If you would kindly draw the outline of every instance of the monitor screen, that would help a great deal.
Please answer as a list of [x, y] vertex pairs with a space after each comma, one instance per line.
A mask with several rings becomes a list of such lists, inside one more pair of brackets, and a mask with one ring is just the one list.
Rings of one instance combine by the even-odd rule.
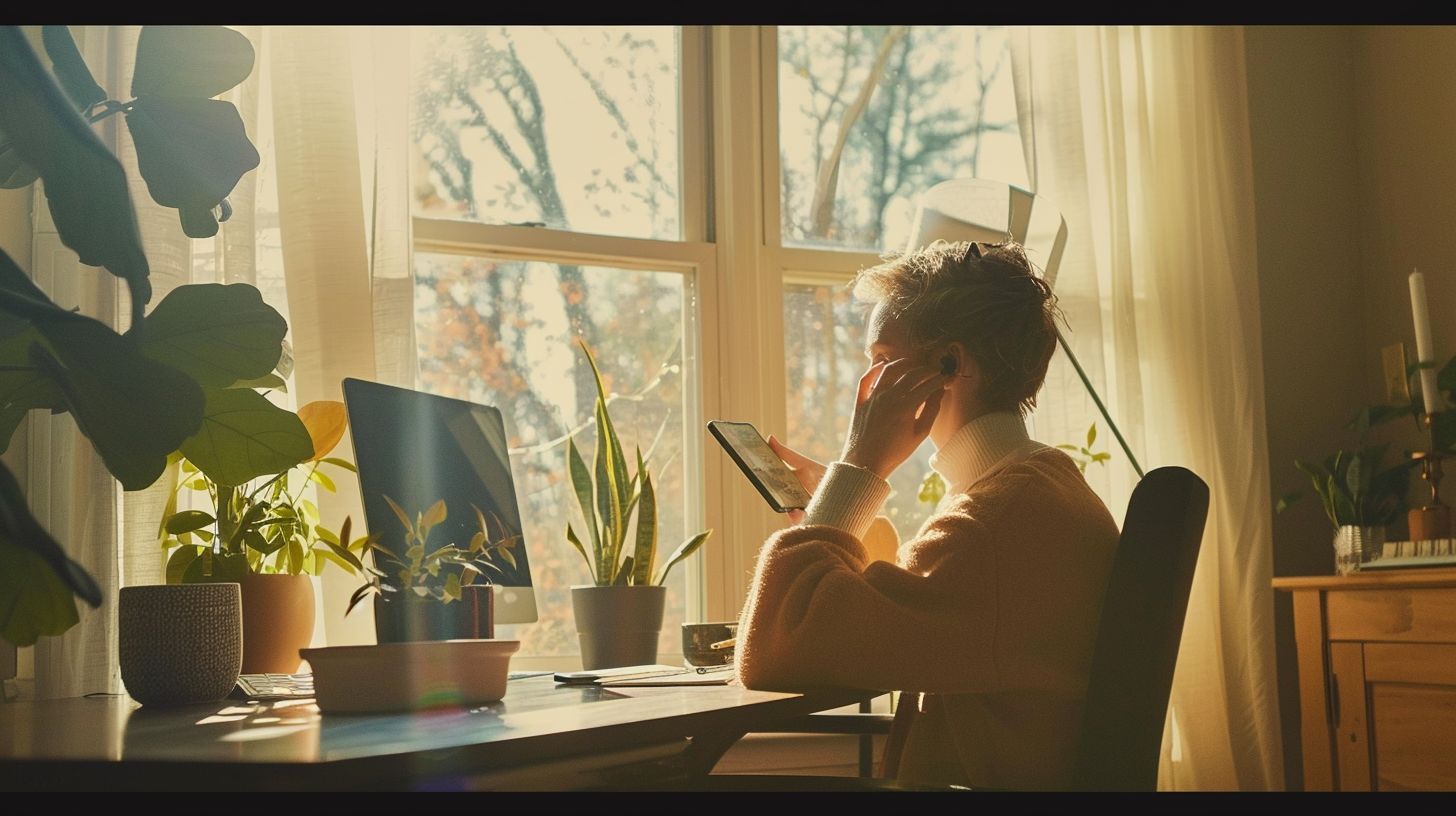
[[[452, 543], [465, 549], [480, 527], [476, 509], [486, 518], [493, 540], [505, 535], [522, 536], [523, 529], [511, 471], [503, 419], [497, 408], [356, 379], [344, 379], [343, 386], [368, 529], [388, 550], [403, 557], [406, 530], [389, 502], [393, 501], [412, 519], [443, 499], [447, 518], [431, 529], [426, 544], [429, 552]], [[494, 610], [496, 624], [530, 623], [537, 617], [524, 538], [511, 551], [517, 565], [499, 564], [504, 573], [491, 572], [488, 577], [496, 585]], [[375, 552], [377, 566], [390, 576], [398, 569], [384, 553]]]

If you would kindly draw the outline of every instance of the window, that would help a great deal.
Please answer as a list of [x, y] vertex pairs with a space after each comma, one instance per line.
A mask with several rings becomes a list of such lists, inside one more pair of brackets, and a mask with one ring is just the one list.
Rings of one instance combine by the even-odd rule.
[[[778, 120], [776, 132], [780, 159], [779, 190], [765, 206], [780, 208], [781, 242], [778, 258], [784, 278], [784, 324], [789, 358], [786, 370], [789, 443], [823, 461], [836, 459], [848, 427], [856, 383], [868, 364], [863, 354], [865, 313], [844, 286], [857, 269], [879, 262], [879, 253], [905, 248], [918, 195], [936, 183], [953, 178], [980, 177], [1026, 185], [1026, 171], [1015, 111], [1007, 31], [995, 28], [898, 26], [796, 26], [777, 30]], [[885, 510], [903, 537], [912, 536], [934, 506], [917, 498], [934, 447], [928, 440], [891, 478], [892, 493]]]
[[[966, 27], [518, 27], [420, 28], [411, 35], [416, 322], [421, 389], [497, 405], [505, 414], [538, 595], [540, 622], [501, 632], [524, 641], [517, 661], [526, 668], [567, 666], [578, 652], [568, 588], [588, 580], [587, 568], [562, 534], [574, 505], [563, 489], [566, 433], [579, 429], [590, 445], [591, 379], [573, 340], [592, 343], [614, 394], [612, 410], [626, 445], [651, 449], [661, 489], [665, 547], [706, 526], [716, 531], [700, 554], [673, 572], [659, 659], [676, 659], [680, 622], [736, 618], [761, 542], [782, 522], [703, 433], [707, 419], [747, 420], [826, 461], [836, 457], [849, 420], [852, 388], [864, 368], [862, 314], [844, 286], [858, 269], [905, 242], [918, 193], [942, 179], [976, 175], [1025, 184], [1004, 30]], [[931, 448], [928, 444], [895, 477], [889, 511], [904, 536], [912, 535], [928, 508], [915, 500]]]
[[[701, 127], [683, 127], [684, 104], [702, 105], [701, 92], [687, 102], [680, 87], [685, 59], [702, 61], [701, 37], [670, 27], [510, 27], [421, 28], [411, 33], [416, 332], [421, 390], [498, 406], [504, 414], [538, 602], [538, 623], [500, 628], [500, 636], [521, 639], [521, 665], [568, 666], [579, 651], [568, 588], [592, 582], [588, 566], [564, 538], [567, 521], [582, 525], [566, 481], [566, 439], [574, 433], [589, 457], [594, 444], [594, 380], [576, 341], [586, 340], [603, 371], [614, 421], [625, 447], [648, 454], [659, 498], [661, 557], [702, 525], [701, 481], [684, 477], [702, 471], [701, 456], [688, 431], [700, 427], [697, 391], [701, 379], [694, 299], [698, 275], [711, 271], [711, 250], [683, 238], [704, 233], [703, 209], [683, 202], [703, 198]], [[702, 619], [700, 563], [673, 570], [660, 650], [664, 660], [680, 652], [680, 623]]]

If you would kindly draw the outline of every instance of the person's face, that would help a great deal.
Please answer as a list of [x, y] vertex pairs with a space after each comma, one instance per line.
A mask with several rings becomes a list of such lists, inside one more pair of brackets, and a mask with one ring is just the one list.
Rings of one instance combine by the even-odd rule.
[[894, 316], [882, 301], [877, 304], [871, 312], [868, 319], [865, 353], [871, 365], [876, 363], [892, 361], [906, 357], [914, 357], [918, 363], [927, 364], [925, 349], [916, 349], [911, 343], [909, 332], [900, 319]]

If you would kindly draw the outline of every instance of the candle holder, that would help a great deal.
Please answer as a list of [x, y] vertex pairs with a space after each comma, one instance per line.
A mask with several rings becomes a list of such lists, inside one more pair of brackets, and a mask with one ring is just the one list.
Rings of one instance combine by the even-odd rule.
[[1418, 541], [1451, 538], [1451, 509], [1440, 502], [1439, 485], [1442, 478], [1442, 460], [1449, 455], [1439, 451], [1435, 443], [1433, 414], [1425, 413], [1422, 420], [1431, 436], [1431, 449], [1427, 451], [1415, 451], [1410, 454], [1412, 459], [1421, 462], [1422, 467], [1421, 478], [1431, 484], [1431, 498], [1425, 506], [1408, 511], [1408, 519], [1411, 541]]

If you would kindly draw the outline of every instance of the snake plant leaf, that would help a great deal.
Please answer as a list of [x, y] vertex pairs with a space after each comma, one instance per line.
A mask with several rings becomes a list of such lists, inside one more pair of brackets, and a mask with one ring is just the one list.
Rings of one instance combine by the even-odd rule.
[[620, 566], [612, 583], [613, 585], [622, 586], [628, 585], [633, 572], [633, 556], [628, 555]]
[[61, 25], [42, 26], [42, 41], [46, 52], [52, 63], [54, 73], [62, 88], [78, 110], [85, 111], [108, 98], [108, 94], [96, 81], [81, 55], [67, 26]]
[[593, 488], [590, 474], [575, 443], [573, 438], [568, 438], [568, 467], [570, 480], [580, 508], [589, 531], [594, 552], [600, 550], [601, 542], [596, 511], [593, 505]]
[[642, 478], [639, 510], [637, 520], [637, 539], [633, 557], [634, 565], [631, 583], [638, 586], [645, 586], [649, 584], [656, 554], [657, 540], [657, 517], [655, 501], [655, 493], [650, 474], [643, 472]]
[[661, 571], [652, 583], [656, 585], [664, 584], [669, 571], [679, 562], [694, 554], [706, 541], [711, 535], [714, 530], [708, 529], [683, 542], [667, 559]]
[[181, 443], [180, 448], [184, 456], [215, 482], [221, 485], [241, 485], [259, 476], [280, 473], [304, 461], [313, 454], [313, 442], [303, 424], [295, 414], [274, 405], [257, 392], [240, 389], [206, 389], [201, 429]]
[[38, 637], [61, 634], [77, 622], [78, 618], [72, 595], [79, 596], [93, 607], [101, 605], [102, 593], [94, 579], [78, 564], [70, 559], [30, 512], [23, 491], [8, 469], [0, 464], [0, 600], [0, 636], [18, 646], [32, 646]]
[[101, 266], [127, 282], [136, 311], [151, 299], [148, 267], [124, 171], [119, 161], [105, 146], [42, 65], [23, 34], [14, 26], [0, 26], [0, 126], [19, 158], [38, 171], [44, 184], [47, 201], [61, 241], [77, 253], [83, 265]]
[[155, 202], [179, 210], [185, 234], [194, 238], [215, 236], [218, 223], [213, 211], [233, 189], [243, 174], [259, 166], [260, 156], [248, 138], [241, 116], [230, 102], [202, 98], [139, 96], [125, 118], [135, 143], [139, 169]]
[[177, 287], [165, 296], [145, 319], [141, 327], [128, 333], [138, 335], [142, 352], [150, 358], [184, 372], [204, 387], [236, 387], [236, 383], [270, 376], [282, 357], [282, 343], [287, 331], [286, 321], [274, 308], [264, 302], [258, 289], [248, 284], [225, 284], [205, 283]]
[[595, 565], [596, 563], [588, 553], [574, 530], [568, 522], [566, 530], [566, 535], [568, 542], [572, 544], [582, 556], [587, 563], [594, 584], [600, 585], [600, 581], [597, 577]]
[[203, 98], [215, 97], [231, 89], [246, 79], [254, 67], [255, 51], [248, 39], [238, 31], [221, 26], [192, 25], [144, 26], [139, 37], [131, 92], [132, 96], [158, 95]]

